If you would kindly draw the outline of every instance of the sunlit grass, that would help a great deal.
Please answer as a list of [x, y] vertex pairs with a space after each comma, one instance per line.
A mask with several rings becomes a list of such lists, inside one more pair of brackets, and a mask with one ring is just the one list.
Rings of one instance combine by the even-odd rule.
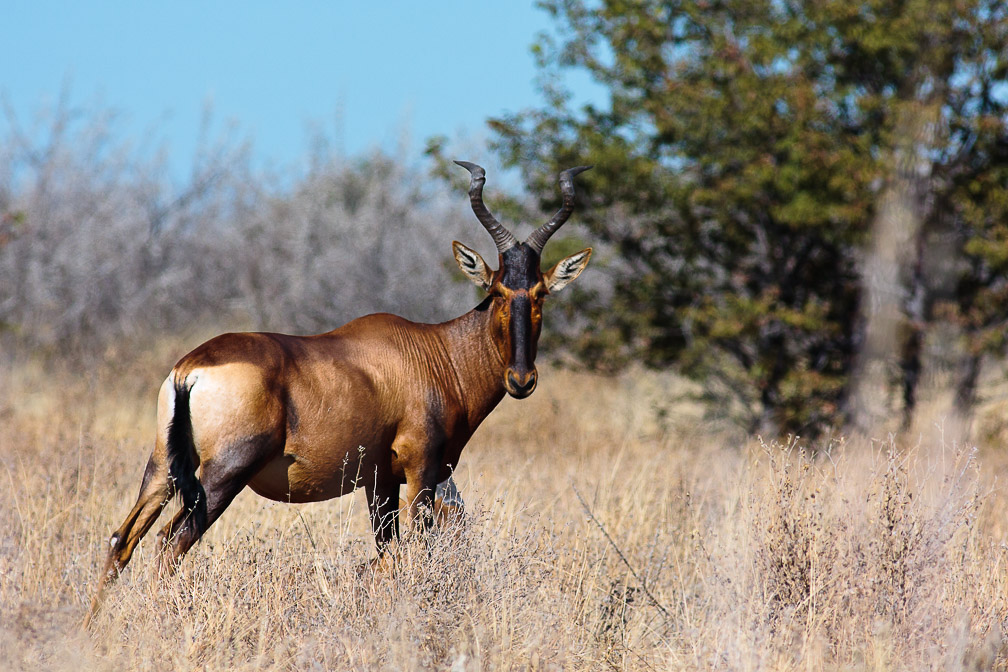
[[404, 535], [393, 576], [361, 575], [361, 565], [375, 554], [362, 495], [302, 506], [271, 503], [245, 491], [184, 561], [176, 577], [157, 579], [152, 533], [113, 589], [90, 632], [79, 629], [110, 534], [133, 503], [153, 436], [153, 399], [162, 371], [151, 363], [138, 364], [135, 375], [82, 376], [23, 362], [2, 371], [6, 382], [0, 397], [0, 600], [0, 660], [13, 669], [551, 669], [707, 669], [711, 670], [978, 669], [1005, 666], [1008, 647], [1003, 631], [1008, 615], [1008, 501], [1002, 485], [1008, 459], [998, 447], [969, 448], [936, 431], [912, 439], [854, 440], [813, 456], [794, 443], [738, 439], [703, 422], [696, 406], [675, 402], [683, 383], [641, 372], [610, 378], [546, 369], [536, 395], [522, 402], [506, 400], [467, 446], [457, 477], [469, 511], [465, 524], [425, 539]]

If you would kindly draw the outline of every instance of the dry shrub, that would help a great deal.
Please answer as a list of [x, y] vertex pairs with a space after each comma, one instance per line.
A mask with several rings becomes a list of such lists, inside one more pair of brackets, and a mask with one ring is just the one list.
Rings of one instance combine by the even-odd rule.
[[976, 451], [946, 446], [901, 448], [892, 440], [855, 447], [840, 445], [814, 459], [794, 442], [761, 444], [754, 451], [727, 537], [716, 536], [708, 543], [718, 549], [709, 558], [722, 595], [717, 608], [728, 627], [721, 630], [724, 645], [714, 658], [730, 668], [777, 668], [800, 652], [798, 659], [821, 669], [841, 662], [878, 669], [918, 669], [938, 660], [956, 667], [975, 657], [977, 644], [1000, 632], [1005, 606], [1002, 593], [998, 616], [983, 608], [990, 580], [1004, 581], [993, 562], [1001, 552], [978, 532], [976, 521], [989, 499], [981, 487]]

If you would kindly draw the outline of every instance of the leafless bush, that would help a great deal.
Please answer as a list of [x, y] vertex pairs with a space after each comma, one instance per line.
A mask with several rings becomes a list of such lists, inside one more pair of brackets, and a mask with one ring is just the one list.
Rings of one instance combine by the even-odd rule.
[[248, 144], [227, 133], [214, 140], [206, 131], [188, 176], [180, 181], [167, 174], [164, 153], [149, 158], [119, 135], [115, 114], [74, 109], [64, 98], [28, 128], [7, 108], [7, 132], [0, 142], [0, 327], [19, 342], [53, 349], [98, 352], [125, 339], [136, 341], [161, 332], [207, 331], [234, 324], [288, 331], [312, 332], [330, 329], [360, 314], [385, 310], [427, 320], [447, 319], [472, 294], [466, 287], [445, 280], [450, 238], [476, 234], [467, 217], [464, 187], [453, 198], [425, 193], [420, 169], [381, 154], [351, 161], [332, 153], [318, 152], [309, 173], [285, 188], [273, 187], [278, 181], [252, 168]]
[[220, 266], [221, 251], [211, 244], [225, 224], [236, 198], [248, 188], [246, 149], [223, 141], [196, 158], [188, 183], [175, 188], [165, 176], [161, 159], [143, 159], [116, 135], [116, 118], [110, 113], [88, 113], [71, 107], [64, 99], [31, 128], [24, 128], [8, 110], [8, 135], [0, 140], [0, 174], [2, 180], [0, 208], [13, 223], [8, 243], [0, 251], [0, 322], [30, 345], [88, 349], [110, 344], [113, 338], [150, 333], [171, 323], [189, 325], [214, 313], [235, 283], [207, 282], [206, 269]]
[[468, 286], [452, 281], [450, 242], [451, 238], [482, 239], [481, 231], [468, 213], [463, 181], [455, 197], [427, 195], [419, 173], [388, 157], [375, 155], [351, 164], [336, 160], [315, 167], [285, 198], [272, 198], [263, 211], [235, 223], [233, 235], [245, 263], [236, 272], [241, 284], [242, 307], [259, 326], [312, 332], [327, 329], [367, 312], [392, 312], [417, 320], [449, 319], [473, 296]]

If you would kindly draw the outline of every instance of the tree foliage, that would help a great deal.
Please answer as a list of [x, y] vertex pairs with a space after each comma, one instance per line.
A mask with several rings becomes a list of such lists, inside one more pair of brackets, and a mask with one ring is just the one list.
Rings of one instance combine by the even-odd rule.
[[[871, 235], [880, 193], [907, 171], [923, 235], [955, 235], [963, 257], [956, 306], [973, 305], [959, 318], [990, 334], [995, 323], [994, 298], [1003, 289], [1005, 187], [1006, 7], [991, 0], [922, 0], [849, 2], [845, 0], [600, 0], [547, 0], [541, 5], [556, 18], [557, 33], [543, 36], [533, 49], [540, 57], [545, 105], [490, 122], [504, 162], [522, 169], [530, 191], [541, 195], [544, 211], [556, 205], [551, 175], [568, 164], [595, 163], [583, 179], [590, 229], [608, 246], [614, 296], [611, 304], [594, 306], [599, 327], [582, 351], [592, 359], [610, 362], [637, 356], [654, 365], [676, 364], [701, 381], [720, 409], [732, 409], [751, 429], [812, 432], [842, 420], [848, 407], [851, 379], [870, 306], [862, 306], [862, 252]], [[608, 93], [608, 103], [572, 109], [562, 76], [570, 69], [587, 71]], [[890, 290], [909, 298], [909, 280]]]

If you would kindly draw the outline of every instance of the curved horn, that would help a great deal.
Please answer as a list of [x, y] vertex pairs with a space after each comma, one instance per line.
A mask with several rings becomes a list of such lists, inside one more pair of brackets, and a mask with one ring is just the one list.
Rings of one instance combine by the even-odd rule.
[[560, 172], [559, 181], [563, 198], [563, 204], [560, 210], [554, 215], [550, 221], [535, 231], [526, 239], [525, 244], [541, 255], [544, 246], [555, 231], [566, 222], [573, 210], [574, 204], [574, 195], [573, 178], [577, 175], [592, 168], [592, 166], [580, 166]]
[[457, 160], [453, 162], [468, 170], [472, 176], [469, 188], [469, 194], [472, 208], [477, 218], [494, 239], [498, 251], [502, 254], [519, 243], [512, 233], [496, 220], [484, 204], [482, 194], [485, 177], [485, 170], [479, 165], [470, 162]]

